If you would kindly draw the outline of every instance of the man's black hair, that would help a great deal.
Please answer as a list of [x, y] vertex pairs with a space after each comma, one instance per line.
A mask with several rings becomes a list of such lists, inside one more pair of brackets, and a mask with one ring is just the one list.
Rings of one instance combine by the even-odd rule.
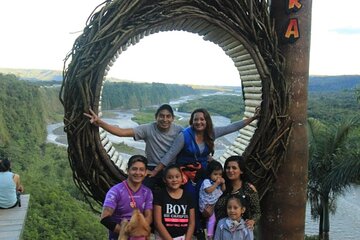
[[172, 107], [168, 104], [164, 104], [160, 106], [157, 110], [155, 114], [155, 117], [157, 117], [160, 112], [160, 111], [164, 110], [168, 110], [174, 118], [174, 113]]
[[147, 158], [142, 155], [133, 155], [133, 157], [132, 155], [128, 161], [128, 168], [129, 170], [131, 166], [136, 162], [140, 162], [144, 163], [145, 167], [147, 168], [148, 161]]

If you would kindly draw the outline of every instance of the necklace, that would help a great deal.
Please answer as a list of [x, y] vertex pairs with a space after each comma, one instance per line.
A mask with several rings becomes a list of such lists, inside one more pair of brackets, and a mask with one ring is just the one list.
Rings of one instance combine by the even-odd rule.
[[232, 190], [232, 192], [230, 193], [234, 194], [238, 193], [242, 188], [242, 181], [241, 181], [238, 188], [236, 190]]
[[235, 191], [232, 191], [231, 194], [234, 195], [238, 195], [244, 199], [246, 199], [246, 196], [244, 190], [243, 191], [242, 187], [241, 187]]
[[124, 180], [124, 184], [127, 189], [128, 192], [131, 199], [130, 203], [130, 207], [132, 208], [136, 208], [136, 203], [134, 199], [134, 197], [131, 190], [130, 189], [127, 182], [125, 181]]

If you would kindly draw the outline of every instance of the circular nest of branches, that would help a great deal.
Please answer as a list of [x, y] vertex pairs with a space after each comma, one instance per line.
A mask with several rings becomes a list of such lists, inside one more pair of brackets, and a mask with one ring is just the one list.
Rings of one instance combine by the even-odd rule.
[[250, 130], [250, 136], [243, 150], [236, 148], [240, 144], [234, 143], [232, 153], [245, 155], [249, 172], [262, 198], [275, 181], [277, 171], [285, 155], [291, 124], [287, 116], [288, 100], [288, 89], [282, 74], [284, 60], [278, 49], [277, 38], [270, 15], [267, 0], [195, 0], [191, 1], [177, 0], [134, 0], [130, 1], [114, 0], [104, 2], [96, 8], [90, 16], [82, 34], [76, 40], [71, 51], [66, 57], [63, 74], [63, 82], [60, 94], [60, 100], [64, 107], [64, 121], [68, 142], [68, 154], [75, 184], [84, 193], [87, 200], [101, 205], [109, 188], [126, 178], [126, 173], [111, 160], [112, 156], [104, 146], [99, 129], [91, 125], [88, 119], [82, 114], [91, 108], [101, 113], [101, 95], [104, 78], [118, 55], [128, 47], [137, 43], [143, 37], [157, 32], [177, 30], [195, 33], [223, 48], [226, 54], [230, 56], [239, 71], [245, 103], [245, 116], [251, 116], [257, 106], [261, 106], [261, 118]]

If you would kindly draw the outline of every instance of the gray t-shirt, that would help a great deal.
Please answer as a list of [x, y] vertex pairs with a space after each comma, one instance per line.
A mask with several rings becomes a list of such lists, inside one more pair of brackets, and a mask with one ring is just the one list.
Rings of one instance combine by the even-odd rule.
[[145, 151], [146, 156], [148, 160], [148, 166], [156, 166], [160, 163], [160, 159], [165, 155], [172, 145], [174, 140], [178, 134], [182, 131], [183, 127], [179, 125], [175, 124], [171, 124], [170, 129], [166, 132], [161, 132], [157, 127], [157, 122], [152, 123], [139, 125], [133, 129], [135, 134], [134, 137], [135, 140], [144, 140], [146, 144]]

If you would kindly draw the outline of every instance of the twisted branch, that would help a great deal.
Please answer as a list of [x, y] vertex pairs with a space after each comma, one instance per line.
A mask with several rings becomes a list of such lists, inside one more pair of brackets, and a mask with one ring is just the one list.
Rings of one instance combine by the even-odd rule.
[[83, 112], [87, 112], [90, 107], [98, 112], [100, 92], [107, 65], [120, 48], [127, 47], [135, 37], [149, 30], [165, 25], [174, 24], [174, 30], [181, 30], [182, 26], [176, 25], [180, 21], [186, 22], [189, 18], [204, 21], [223, 30], [238, 39], [246, 48], [252, 56], [262, 80], [263, 91], [262, 116], [257, 130], [244, 154], [247, 158], [249, 171], [262, 197], [272, 185], [276, 179], [276, 173], [286, 153], [287, 140], [291, 130], [291, 123], [287, 115], [288, 101], [288, 90], [283, 76], [284, 60], [278, 49], [277, 38], [273, 22], [269, 15], [269, 7], [267, 1], [263, 0], [152, 0], [115, 0], [104, 2], [96, 8], [89, 18], [82, 34], [75, 41], [73, 47], [66, 57], [63, 72], [63, 81], [59, 97], [64, 107], [64, 123], [69, 145], [68, 150], [69, 160], [75, 184], [84, 194], [87, 199], [92, 199], [101, 205], [108, 189], [113, 185], [125, 179], [126, 175], [112, 162], [101, 144], [98, 129], [90, 124], [87, 118], [83, 116]]

